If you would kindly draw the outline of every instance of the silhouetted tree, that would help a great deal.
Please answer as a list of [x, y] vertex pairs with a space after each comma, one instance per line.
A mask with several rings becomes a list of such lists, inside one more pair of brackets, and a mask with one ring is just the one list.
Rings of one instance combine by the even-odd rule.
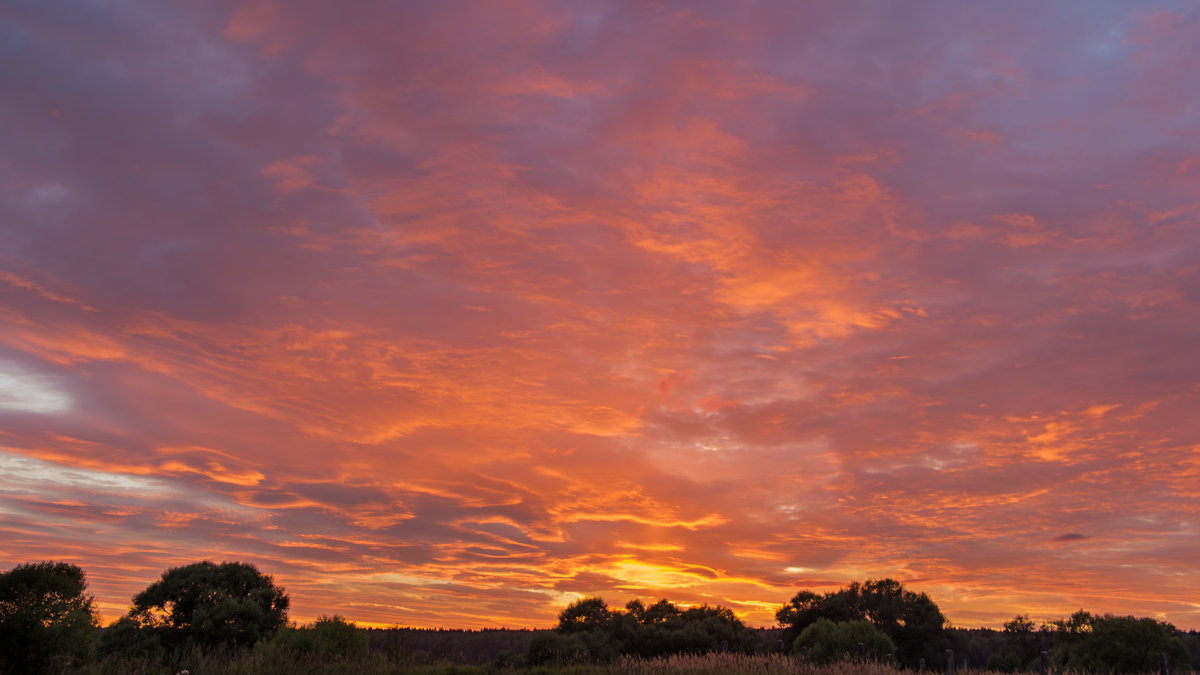
[[704, 653], [725, 649], [737, 652], [753, 652], [757, 637], [729, 609], [704, 605], [683, 610], [664, 598], [647, 607], [639, 600], [630, 601], [623, 610], [612, 611], [601, 598], [589, 597], [570, 604], [560, 615], [555, 637], [538, 637], [530, 646], [528, 654], [530, 663], [577, 662], [580, 645], [591, 661], [606, 661], [620, 654], [633, 654], [650, 657], [683, 652]]
[[98, 620], [91, 596], [86, 595], [86, 577], [78, 566], [63, 562], [37, 562], [22, 564], [0, 574], [0, 672], [31, 673], [60, 669], [90, 656], [95, 649]]
[[572, 603], [559, 614], [557, 630], [561, 633], [573, 633], [606, 628], [611, 618], [612, 614], [604, 601], [598, 597], [587, 597]]
[[824, 606], [828, 594], [822, 596], [808, 590], [801, 590], [787, 603], [776, 612], [776, 619], [781, 624], [793, 627], [797, 633], [821, 618], [827, 618], [834, 621], [838, 620], [825, 615], [828, 609]]
[[776, 617], [779, 622], [790, 627], [789, 638], [794, 640], [805, 628], [823, 617], [835, 623], [857, 620], [867, 620], [881, 630], [895, 643], [897, 659], [905, 666], [915, 666], [920, 658], [926, 658], [932, 664], [949, 644], [945, 616], [926, 594], [908, 591], [897, 581], [889, 578], [852, 583], [842, 589], [821, 595], [805, 590], [801, 591], [777, 611]]
[[238, 562], [216, 563], [205, 561], [165, 571], [160, 579], [135, 596], [129, 615], [141, 628], [155, 632], [168, 648], [187, 644], [247, 646], [271, 635], [286, 622], [289, 599], [282, 588], [275, 586], [272, 576], [261, 574], [253, 564]]
[[640, 622], [647, 625], [654, 624], [663, 624], [668, 623], [681, 617], [683, 613], [676, 605], [665, 599], [661, 599], [645, 609]]

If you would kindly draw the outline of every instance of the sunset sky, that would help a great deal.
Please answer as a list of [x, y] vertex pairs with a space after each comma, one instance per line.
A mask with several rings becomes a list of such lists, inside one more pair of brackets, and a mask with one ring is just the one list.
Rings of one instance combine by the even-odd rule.
[[729, 606], [751, 625], [772, 625], [775, 609], [799, 590], [830, 591], [851, 581], [891, 576], [932, 597], [956, 626], [998, 626], [1020, 611], [1042, 621], [1080, 610], [1149, 616], [1200, 629], [1200, 3], [1190, 2], [582, 2], [18, 1], [0, 4], [0, 569], [44, 558], [80, 564], [107, 622], [168, 567], [205, 559], [252, 561], [289, 591], [296, 621], [336, 612], [366, 625], [546, 627], [571, 600], [597, 593], [617, 607], [634, 598]]

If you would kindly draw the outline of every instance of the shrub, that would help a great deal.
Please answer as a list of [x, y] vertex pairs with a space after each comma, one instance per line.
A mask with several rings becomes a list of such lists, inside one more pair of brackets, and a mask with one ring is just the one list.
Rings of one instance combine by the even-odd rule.
[[285, 626], [280, 628], [271, 641], [272, 646], [303, 654], [318, 654], [322, 656], [348, 659], [366, 656], [369, 646], [369, 636], [365, 631], [338, 615], [319, 617], [311, 627], [299, 627]]
[[831, 663], [842, 659], [845, 654], [856, 655], [858, 643], [863, 643], [867, 657], [878, 661], [883, 659], [886, 655], [895, 653], [895, 645], [888, 636], [869, 622], [860, 620], [841, 622], [834, 622], [827, 619], [819, 619], [802, 631], [795, 641], [793, 647], [794, 653], [799, 653], [801, 649], [807, 649], [809, 659], [817, 663]]
[[521, 657], [510, 649], [505, 649], [498, 652], [489, 667], [489, 671], [513, 670], [524, 665]]
[[100, 637], [100, 652], [105, 655], [112, 655], [130, 658], [135, 657], [154, 659], [160, 657], [165, 651], [159, 634], [153, 630], [145, 627], [130, 617], [123, 617], [104, 629]]
[[566, 635], [554, 632], [546, 632], [538, 635], [531, 641], [528, 652], [527, 659], [531, 665], [560, 664], [579, 663], [590, 659], [588, 647], [578, 634]]

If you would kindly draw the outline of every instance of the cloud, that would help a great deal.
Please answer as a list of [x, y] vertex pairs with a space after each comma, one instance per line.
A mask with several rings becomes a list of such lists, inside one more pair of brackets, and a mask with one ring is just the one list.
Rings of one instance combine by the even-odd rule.
[[1197, 462], [1197, 257], [1193, 91], [1175, 85], [1198, 56], [1183, 45], [1195, 19], [1168, 2], [1142, 8], [1084, 2], [1022, 8], [756, 3], [745, 7], [557, 4], [371, 5], [348, 11], [323, 1], [256, 1], [181, 11], [151, 3], [74, 7], [78, 21], [34, 4], [2, 8], [0, 74], [16, 93], [0, 103], [0, 435], [11, 480], [0, 493], [3, 564], [54, 557], [83, 564], [108, 619], [166, 567], [201, 558], [254, 560], [291, 590], [298, 619], [334, 612], [378, 624], [546, 626], [569, 599], [599, 592], [618, 604], [634, 597], [726, 604], [761, 625], [800, 585], [826, 591], [853, 579], [894, 576], [930, 593], [956, 623], [998, 625], [1018, 612], [1049, 618], [1078, 608], [1162, 616], [1191, 629], [1200, 619], [1176, 598], [1195, 585]]
[[0, 411], [18, 411], [38, 413], [61, 413], [71, 410], [72, 400], [68, 393], [56, 386], [52, 379], [33, 372], [14, 363], [0, 361]]

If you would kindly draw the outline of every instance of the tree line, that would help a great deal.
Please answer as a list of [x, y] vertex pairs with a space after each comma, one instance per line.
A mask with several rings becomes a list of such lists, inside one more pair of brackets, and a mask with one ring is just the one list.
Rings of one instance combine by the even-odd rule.
[[288, 594], [250, 563], [204, 561], [166, 570], [159, 579], [134, 596], [128, 613], [101, 631], [93, 597], [86, 593], [86, 577], [78, 566], [63, 562], [39, 562], [22, 564], [0, 574], [0, 673], [60, 673], [95, 659], [133, 659], [145, 663], [158, 663], [198, 649], [234, 651], [260, 645], [296, 653], [314, 652], [343, 657], [366, 654], [368, 634], [338, 616], [320, 618], [310, 627], [298, 628], [287, 624]]
[[879, 660], [892, 653], [900, 665], [914, 669], [924, 661], [930, 671], [943, 670], [945, 649], [953, 649], [962, 664], [978, 669], [1008, 672], [1035, 672], [1040, 669], [1042, 652], [1046, 652], [1051, 668], [1057, 671], [1120, 673], [1144, 673], [1158, 670], [1161, 654], [1178, 670], [1200, 669], [1200, 632], [1185, 633], [1169, 623], [1146, 617], [1099, 615], [1081, 610], [1064, 619], [1055, 619], [1038, 626], [1026, 615], [1017, 615], [999, 631], [984, 629], [953, 629], [932, 600], [926, 594], [907, 591], [894, 579], [854, 582], [841, 589], [820, 595], [806, 590], [798, 593], [776, 613], [777, 620], [788, 628], [786, 635], [796, 652], [804, 651], [815, 660], [828, 662], [856, 652], [858, 643], [863, 643], [867, 654]]
[[1018, 615], [1004, 625], [1001, 631], [982, 629], [957, 631], [964, 656], [974, 656], [974, 663], [992, 670], [1011, 672], [1033, 672], [1040, 668], [1041, 654], [1045, 652], [1053, 669], [1087, 672], [1142, 673], [1159, 671], [1161, 657], [1165, 654], [1170, 668], [1176, 671], [1200, 669], [1200, 632], [1182, 632], [1171, 624], [1148, 617], [1100, 615], [1081, 610], [1068, 617], [1037, 624], [1027, 615]]
[[[912, 669], [942, 670], [944, 650], [952, 649], [973, 668], [1013, 672], [1038, 670], [1044, 651], [1056, 671], [1138, 673], [1154, 670], [1162, 653], [1178, 669], [1200, 668], [1200, 633], [1184, 633], [1168, 623], [1149, 618], [1097, 615], [1084, 611], [1037, 626], [1027, 615], [1016, 616], [1000, 630], [953, 629], [933, 600], [891, 579], [860, 581], [821, 595], [804, 589], [777, 610], [778, 629], [750, 629], [728, 608], [707, 605], [684, 607], [663, 599], [648, 605], [637, 599], [613, 609], [599, 597], [585, 597], [563, 608], [553, 631], [531, 631], [523, 655], [507, 649], [494, 655], [493, 666], [508, 667], [607, 662], [621, 656], [651, 658], [675, 654], [786, 652], [815, 663], [828, 663], [858, 655]], [[386, 662], [399, 645], [381, 645], [373, 634], [338, 616], [320, 618], [310, 626], [298, 627], [288, 622], [289, 595], [251, 563], [204, 561], [169, 569], [132, 599], [128, 613], [102, 630], [82, 569], [66, 562], [28, 562], [0, 574], [0, 673], [64, 672], [86, 662], [182, 663], [182, 655], [205, 650], [231, 654], [251, 651], [265, 662], [278, 663], [282, 655], [308, 655], [345, 663], [371, 655]]]

